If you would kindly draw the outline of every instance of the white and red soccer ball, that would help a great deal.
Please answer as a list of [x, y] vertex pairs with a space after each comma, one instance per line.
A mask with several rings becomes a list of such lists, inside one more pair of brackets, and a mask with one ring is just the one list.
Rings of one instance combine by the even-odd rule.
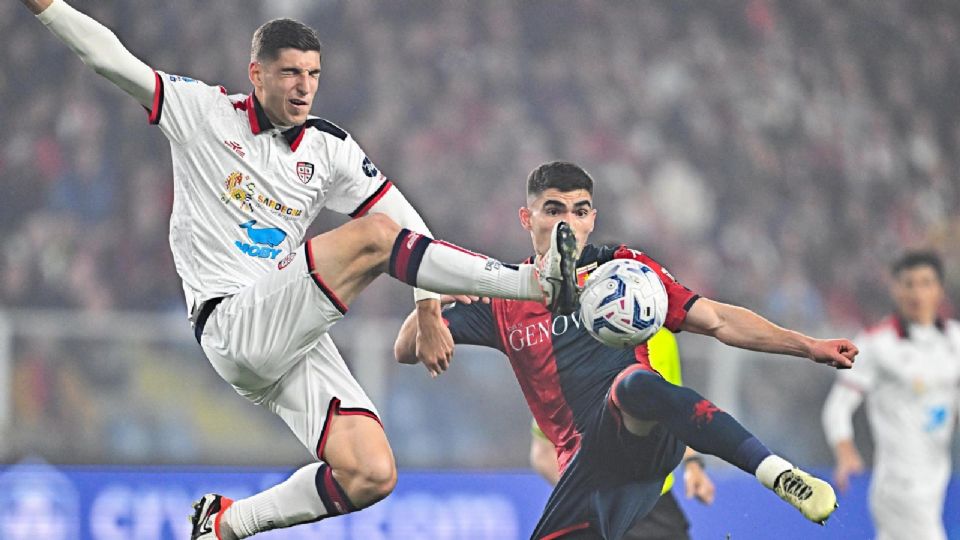
[[634, 347], [646, 342], [662, 327], [667, 313], [668, 299], [664, 286], [657, 273], [647, 265], [632, 259], [615, 259], [600, 266], [588, 278], [580, 297], [580, 316], [586, 330], [601, 343], [614, 348]]

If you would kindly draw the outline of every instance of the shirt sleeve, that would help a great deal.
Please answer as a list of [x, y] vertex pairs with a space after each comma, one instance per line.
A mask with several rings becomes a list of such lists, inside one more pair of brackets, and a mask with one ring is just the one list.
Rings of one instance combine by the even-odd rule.
[[614, 259], [633, 259], [647, 265], [657, 273], [664, 285], [668, 298], [668, 308], [664, 325], [669, 330], [674, 333], [681, 332], [680, 327], [686, 317], [689, 310], [700, 296], [681, 284], [659, 263], [641, 251], [630, 249], [625, 246], [621, 246], [614, 252]]
[[491, 303], [475, 302], [469, 304], [454, 304], [444, 310], [443, 317], [450, 330], [456, 344], [465, 344], [485, 346], [500, 349], [500, 344], [495, 326]]
[[226, 94], [222, 87], [208, 85], [193, 78], [157, 71], [154, 100], [149, 112], [149, 122], [159, 126], [168, 139], [179, 144], [186, 144], [206, 122], [217, 101]]
[[382, 198], [392, 185], [380, 172], [349, 133], [339, 145], [333, 160], [331, 189], [327, 197], [326, 206], [332, 210], [355, 218], [363, 215]]

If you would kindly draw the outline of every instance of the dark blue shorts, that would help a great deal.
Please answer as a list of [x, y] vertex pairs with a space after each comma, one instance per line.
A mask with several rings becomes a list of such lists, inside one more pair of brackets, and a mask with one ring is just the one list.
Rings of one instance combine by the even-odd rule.
[[665, 477], [680, 463], [686, 446], [660, 425], [655, 426], [647, 436], [641, 438], [629, 433], [623, 425], [619, 414], [608, 397], [587, 420], [582, 430], [581, 446], [557, 484], [548, 501], [544, 512], [532, 536], [536, 540], [584, 538], [618, 540], [650, 511], [659, 499]]

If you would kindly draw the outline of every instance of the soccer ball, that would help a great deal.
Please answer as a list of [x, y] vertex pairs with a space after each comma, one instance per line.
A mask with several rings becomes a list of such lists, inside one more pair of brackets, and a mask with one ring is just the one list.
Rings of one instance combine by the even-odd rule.
[[605, 345], [616, 348], [634, 347], [648, 341], [663, 325], [667, 311], [668, 299], [664, 286], [657, 273], [647, 265], [632, 259], [616, 259], [603, 264], [590, 275], [580, 296], [580, 318], [586, 329], [591, 335]]

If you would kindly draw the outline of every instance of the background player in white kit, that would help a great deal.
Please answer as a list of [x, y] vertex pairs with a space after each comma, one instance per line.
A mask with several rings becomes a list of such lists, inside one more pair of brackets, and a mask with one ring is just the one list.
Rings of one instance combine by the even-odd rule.
[[[136, 99], [170, 141], [174, 175], [174, 201], [169, 238], [197, 339], [216, 371], [242, 395], [280, 415], [318, 462], [299, 469], [286, 481], [252, 497], [235, 502], [216, 494], [205, 495], [194, 507], [192, 538], [229, 540], [359, 510], [389, 495], [396, 482], [395, 462], [374, 405], [352, 377], [326, 331], [344, 315], [350, 302], [378, 275], [385, 272], [412, 285], [437, 292], [547, 301], [556, 312], [570, 313], [576, 307], [575, 242], [568, 228], [556, 228], [552, 250], [537, 264], [512, 267], [432, 238], [420, 216], [345, 131], [325, 120], [309, 116], [321, 68], [320, 42], [314, 30], [296, 21], [281, 18], [262, 25], [254, 35], [248, 74], [255, 91], [249, 95], [229, 95], [225, 89], [152, 69], [128, 52], [110, 30], [60, 0], [21, 0], [89, 66]], [[445, 369], [454, 348], [448, 333], [442, 332], [438, 295], [418, 289], [419, 343], [431, 352], [426, 363], [434, 375]], [[323, 206], [357, 219], [304, 242], [307, 228]]]
[[957, 410], [960, 399], [960, 322], [938, 318], [938, 311], [944, 298], [942, 262], [934, 253], [910, 251], [894, 263], [892, 293], [897, 312], [856, 339], [861, 351], [855, 369], [840, 372], [824, 406], [822, 418], [827, 438], [836, 456], [835, 482], [842, 492], [847, 487], [849, 476], [863, 471], [862, 459], [853, 442], [852, 415], [865, 398], [866, 410], [875, 443], [874, 472], [870, 490], [870, 507], [879, 539], [934, 540], [946, 538], [942, 517], [945, 493], [951, 471], [950, 454], [951, 436], [957, 421]]

